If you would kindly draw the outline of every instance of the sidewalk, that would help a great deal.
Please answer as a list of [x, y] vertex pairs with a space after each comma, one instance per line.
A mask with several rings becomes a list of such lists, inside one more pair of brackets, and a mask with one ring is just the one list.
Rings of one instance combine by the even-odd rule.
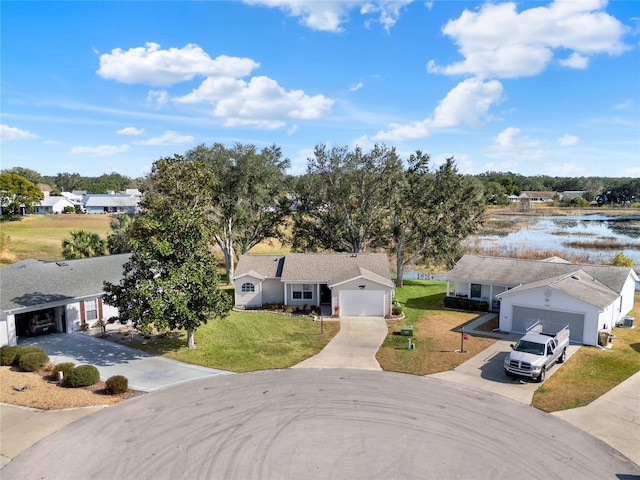
[[597, 399], [587, 406], [552, 413], [553, 415], [568, 422], [605, 442], [625, 455], [640, 466], [640, 371], [634, 375]]
[[0, 451], [0, 468], [3, 467], [19, 454], [39, 441], [69, 424], [105, 408], [101, 406], [54, 410], [42, 410], [5, 404], [0, 404]]

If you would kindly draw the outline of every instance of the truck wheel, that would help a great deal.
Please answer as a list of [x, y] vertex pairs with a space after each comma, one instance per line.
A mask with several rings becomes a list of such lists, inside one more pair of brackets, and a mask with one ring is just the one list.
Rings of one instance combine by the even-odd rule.
[[560, 357], [558, 358], [557, 363], [564, 363], [566, 359], [566, 348], [562, 353]]
[[509, 371], [506, 369], [504, 371], [506, 376], [511, 378], [512, 376], [513, 378], [513, 374]]
[[537, 379], [538, 383], [542, 383], [545, 379], [546, 373], [546, 369], [543, 367], [540, 374]]

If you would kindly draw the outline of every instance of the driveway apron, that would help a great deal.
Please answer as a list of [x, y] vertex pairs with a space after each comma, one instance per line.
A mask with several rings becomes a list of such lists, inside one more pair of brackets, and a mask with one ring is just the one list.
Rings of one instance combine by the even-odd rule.
[[325, 347], [320, 353], [292, 367], [293, 368], [342, 368], [368, 370], [382, 370], [376, 358], [376, 353], [387, 335], [388, 331], [386, 320], [382, 317], [341, 317], [340, 322], [340, 331]]
[[188, 381], [231, 373], [222, 370], [218, 370], [185, 363], [146, 353], [142, 351], [80, 333], [70, 334], [55, 333], [21, 340], [20, 345], [34, 345], [42, 347], [48, 354], [52, 363], [72, 362], [77, 365], [86, 364], [91, 364], [96, 366], [100, 372], [101, 379], [105, 380], [114, 375], [122, 375], [128, 378], [129, 388], [148, 392], [165, 388]]

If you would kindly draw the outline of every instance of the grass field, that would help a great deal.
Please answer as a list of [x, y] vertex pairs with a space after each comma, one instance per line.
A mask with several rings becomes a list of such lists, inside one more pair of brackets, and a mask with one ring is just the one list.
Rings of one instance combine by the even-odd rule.
[[72, 230], [85, 230], [89, 232], [99, 234], [101, 238], [105, 239], [110, 231], [110, 225], [111, 215], [82, 215], [74, 214], [52, 215], [37, 215], [33, 214], [21, 217], [17, 220], [3, 220], [0, 224], [0, 233], [5, 237], [5, 248], [0, 264], [12, 263], [26, 259], [50, 260], [60, 260], [62, 256], [62, 241], [69, 236]]

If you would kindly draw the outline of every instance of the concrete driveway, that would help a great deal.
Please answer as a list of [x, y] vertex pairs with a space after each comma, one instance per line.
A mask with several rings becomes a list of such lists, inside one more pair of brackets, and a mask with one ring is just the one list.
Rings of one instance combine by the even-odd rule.
[[[612, 448], [588, 434], [548, 414], [495, 394], [432, 378], [377, 371], [330, 369], [286, 369], [209, 378], [187, 383], [178, 388], [160, 390], [124, 402], [81, 419], [40, 441], [2, 469], [2, 478], [57, 479], [255, 479], [443, 479], [456, 478], [498, 480], [515, 478], [618, 479], [640, 475], [640, 468]], [[78, 445], [86, 446], [82, 453], [73, 451]]]
[[[503, 363], [505, 356], [512, 350], [510, 345], [517, 342], [521, 335], [508, 335], [475, 356], [468, 359], [464, 363], [452, 370], [431, 375], [430, 376], [495, 393], [520, 402], [530, 405], [534, 394], [540, 384], [534, 381], [506, 376], [504, 372]], [[556, 364], [546, 372], [546, 378], [550, 378], [562, 365]], [[580, 347], [571, 344], [567, 350], [567, 359], [571, 357]]]
[[340, 331], [325, 347], [320, 353], [291, 368], [343, 368], [373, 370], [382, 370], [376, 358], [376, 353], [387, 335], [388, 331], [386, 320], [382, 317], [340, 317]]
[[227, 374], [231, 372], [193, 365], [180, 362], [155, 355], [148, 354], [142, 351], [94, 337], [87, 334], [77, 333], [72, 334], [54, 333], [37, 337], [28, 338], [21, 340], [20, 345], [34, 345], [42, 347], [48, 354], [52, 363], [72, 362], [77, 365], [84, 364], [91, 364], [97, 367], [103, 381], [114, 375], [123, 375], [127, 377], [129, 382], [129, 388], [148, 392], [169, 387], [188, 381]]

